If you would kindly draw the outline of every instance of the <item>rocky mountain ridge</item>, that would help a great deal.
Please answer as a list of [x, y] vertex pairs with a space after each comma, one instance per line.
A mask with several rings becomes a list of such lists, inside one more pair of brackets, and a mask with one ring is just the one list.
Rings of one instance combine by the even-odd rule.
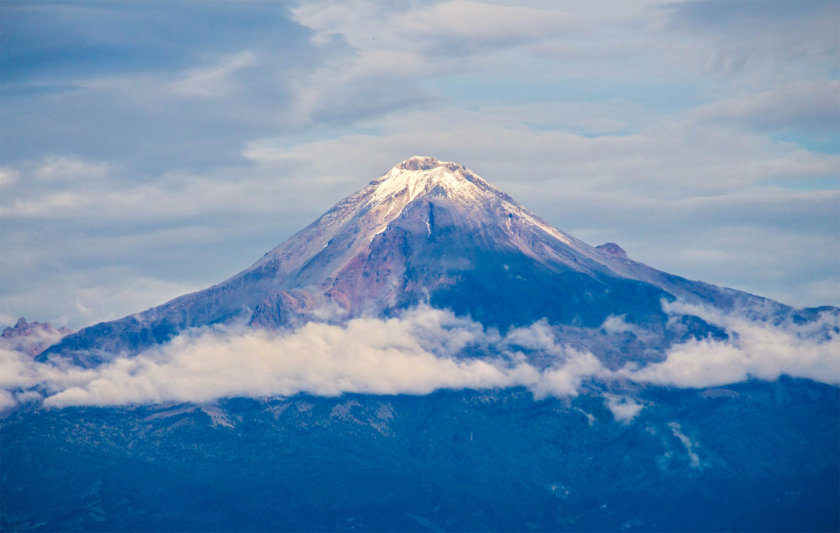
[[4, 328], [0, 336], [0, 345], [33, 356], [37, 355], [73, 331], [65, 327], [54, 328], [49, 322], [43, 323], [37, 321], [29, 322], [22, 317], [12, 326]]

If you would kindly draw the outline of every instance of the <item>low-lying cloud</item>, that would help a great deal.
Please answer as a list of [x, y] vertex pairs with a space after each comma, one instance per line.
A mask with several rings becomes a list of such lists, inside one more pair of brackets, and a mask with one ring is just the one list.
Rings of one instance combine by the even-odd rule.
[[[547, 324], [541, 322], [503, 336], [470, 320], [456, 317], [448, 311], [420, 308], [401, 317], [384, 320], [368, 318], [353, 319], [343, 326], [312, 322], [289, 333], [233, 327], [215, 327], [186, 332], [170, 342], [132, 357], [121, 357], [94, 369], [36, 363], [21, 353], [8, 349], [0, 350], [1, 386], [5, 391], [0, 407], [16, 403], [12, 391], [37, 387], [45, 392], [44, 404], [50, 406], [89, 405], [119, 405], [176, 401], [204, 402], [225, 397], [261, 397], [307, 393], [331, 397], [345, 393], [396, 394], [427, 394], [439, 389], [479, 389], [527, 386], [538, 396], [576, 394], [582, 378], [598, 373], [603, 367], [593, 355], [554, 344], [546, 335]], [[531, 365], [517, 349], [526, 338], [555, 354], [558, 363], [544, 372]], [[463, 356], [471, 348], [496, 355], [488, 359]]]
[[[58, 407], [77, 405], [113, 406], [177, 401], [206, 403], [220, 398], [285, 396], [303, 393], [332, 397], [346, 393], [392, 394], [427, 394], [439, 389], [483, 389], [527, 387], [536, 398], [577, 396], [585, 380], [638, 382], [664, 386], [698, 388], [739, 382], [751, 378], [773, 380], [784, 374], [840, 385], [840, 317], [826, 313], [807, 325], [763, 323], [694, 307], [669, 304], [665, 310], [675, 315], [690, 313], [728, 329], [730, 341], [692, 340], [668, 348], [664, 361], [641, 367], [631, 363], [613, 372], [605, 367], [593, 353], [569, 348], [545, 320], [504, 334], [446, 311], [422, 307], [391, 319], [358, 318], [343, 325], [311, 323], [292, 331], [253, 330], [242, 326], [212, 327], [188, 331], [169, 342], [131, 357], [119, 357], [97, 368], [86, 369], [59, 362], [39, 363], [8, 345], [0, 348], [0, 409], [25, 401], [42, 400], [44, 405]], [[607, 396], [606, 402], [618, 421], [630, 422], [644, 407], [629, 397]], [[526, 355], [537, 351], [549, 365], [535, 365]]]
[[709, 387], [739, 382], [751, 378], [774, 380], [785, 374], [840, 386], [840, 316], [826, 312], [811, 322], [799, 325], [788, 322], [779, 324], [763, 321], [753, 321], [736, 314], [727, 314], [704, 308], [679, 304], [664, 304], [665, 310], [671, 313], [691, 314], [718, 325], [730, 332], [730, 340], [718, 341], [713, 339], [693, 340], [673, 346], [668, 351], [666, 360], [643, 368], [626, 368], [621, 372], [634, 381], [679, 387]]

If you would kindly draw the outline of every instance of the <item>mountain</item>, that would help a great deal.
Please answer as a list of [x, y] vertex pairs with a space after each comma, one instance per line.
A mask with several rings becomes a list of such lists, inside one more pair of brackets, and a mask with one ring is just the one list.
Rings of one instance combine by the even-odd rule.
[[34, 356], [42, 352], [47, 348], [57, 342], [63, 337], [73, 332], [65, 327], [54, 328], [49, 322], [41, 323], [37, 321], [27, 322], [25, 318], [21, 317], [14, 326], [4, 328], [0, 336], [0, 347], [5, 347]]
[[[101, 323], [64, 336], [47, 326], [21, 321], [0, 338], [0, 531], [838, 531], [840, 524], [840, 309], [796, 309], [764, 298], [667, 274], [633, 260], [614, 242], [593, 247], [553, 227], [463, 166], [426, 157], [410, 157], [344, 200], [247, 269], [217, 285], [113, 322]], [[56, 343], [33, 358], [27, 332], [47, 332]]]
[[701, 338], [720, 332], [696, 317], [686, 317], [679, 332], [662, 310], [661, 300], [680, 301], [766, 316], [791, 316], [793, 309], [770, 300], [661, 272], [631, 259], [614, 242], [594, 247], [554, 228], [464, 166], [418, 155], [403, 161], [365, 187], [341, 201], [307, 227], [271, 251], [246, 270], [217, 285], [116, 321], [97, 324], [69, 336], [40, 356], [41, 361], [57, 356], [71, 358], [76, 364], [96, 365], [121, 352], [134, 352], [169, 339], [185, 329], [221, 323], [244, 322], [257, 327], [277, 328], [318, 320], [339, 321], [361, 316], [392, 316], [423, 302], [504, 330], [545, 318], [552, 324], [570, 326], [566, 337], [580, 337], [579, 330], [597, 328], [610, 316], [622, 316], [630, 322], [650, 328], [663, 343], [660, 348], [688, 334]]

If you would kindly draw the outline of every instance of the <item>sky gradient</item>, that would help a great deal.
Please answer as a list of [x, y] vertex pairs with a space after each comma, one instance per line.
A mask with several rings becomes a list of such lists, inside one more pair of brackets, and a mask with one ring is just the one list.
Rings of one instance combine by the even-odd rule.
[[616, 241], [635, 259], [671, 273], [752, 292], [798, 306], [840, 305], [840, 5], [836, 2], [398, 2], [7, 2], [0, 3], [0, 323], [12, 323], [20, 316], [76, 328], [135, 312], [222, 280], [243, 269], [340, 200], [410, 155], [421, 154], [464, 164], [557, 227], [594, 245]]

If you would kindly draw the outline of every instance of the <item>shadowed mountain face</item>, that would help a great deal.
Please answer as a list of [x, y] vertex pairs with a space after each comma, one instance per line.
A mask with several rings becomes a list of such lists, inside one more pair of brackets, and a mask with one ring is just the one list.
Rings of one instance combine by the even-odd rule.
[[[167, 340], [184, 329], [220, 323], [243, 322], [256, 326], [274, 328], [315, 320], [340, 321], [359, 316], [392, 316], [421, 303], [450, 310], [499, 329], [525, 325], [545, 317], [551, 324], [596, 329], [611, 314], [652, 329], [666, 343], [671, 336], [660, 302], [674, 299], [726, 309], [737, 308], [767, 316], [788, 314], [791, 310], [783, 305], [751, 295], [669, 275], [632, 260], [613, 242], [595, 248], [554, 228], [465, 167], [427, 157], [411, 157], [339, 203], [306, 228], [270, 252], [251, 267], [216, 286], [181, 297], [153, 309], [83, 329], [41, 355], [41, 361], [53, 356], [69, 357], [84, 365], [96, 364], [119, 352], [133, 352]], [[701, 337], [713, 331], [702, 326], [697, 332]]]

